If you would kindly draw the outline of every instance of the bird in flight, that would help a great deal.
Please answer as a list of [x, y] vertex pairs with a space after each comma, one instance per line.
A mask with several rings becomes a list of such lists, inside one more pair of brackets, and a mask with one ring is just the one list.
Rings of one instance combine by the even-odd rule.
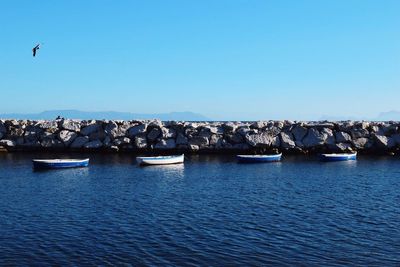
[[40, 44], [37, 44], [32, 50], [33, 53], [33, 57], [35, 57], [37, 52], [37, 50], [41, 49], [40, 48]]

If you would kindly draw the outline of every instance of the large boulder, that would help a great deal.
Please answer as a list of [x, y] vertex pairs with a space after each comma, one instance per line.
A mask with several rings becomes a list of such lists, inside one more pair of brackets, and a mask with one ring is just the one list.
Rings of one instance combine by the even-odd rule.
[[68, 147], [74, 140], [77, 136], [77, 133], [73, 132], [74, 131], [63, 130], [59, 132], [58, 136], [59, 140], [63, 142], [66, 147]]
[[41, 146], [44, 148], [55, 149], [59, 149], [64, 147], [64, 143], [59, 140], [52, 138], [46, 138], [40, 142]]
[[263, 133], [253, 134], [247, 134], [245, 137], [246, 142], [251, 146], [254, 147], [269, 147], [273, 141], [273, 139], [274, 137], [264, 132]]
[[176, 144], [179, 145], [186, 145], [188, 144], [188, 140], [187, 137], [180, 133], [177, 136], [176, 140]]
[[151, 129], [147, 136], [148, 140], [153, 141], [159, 137], [161, 133], [161, 132], [160, 128], [154, 128], [152, 129]]
[[336, 142], [340, 143], [351, 142], [352, 140], [351, 136], [348, 133], [340, 131], [341, 132], [335, 132]]
[[281, 132], [280, 135], [281, 147], [286, 149], [290, 149], [295, 147], [296, 145], [294, 141], [294, 139], [291, 133]]
[[385, 149], [389, 149], [395, 146], [396, 144], [395, 140], [389, 137], [387, 137], [383, 135], [375, 135], [374, 137], [375, 141], [375, 145], [376, 144], [378, 148]]
[[391, 137], [396, 144], [396, 145], [400, 145], [400, 134], [395, 134], [391, 136]]
[[14, 140], [10, 140], [4, 139], [2, 140], [0, 140], [0, 146], [9, 147], [14, 147], [16, 146], [16, 142]]
[[144, 149], [147, 148], [147, 140], [145, 136], [139, 135], [137, 136], [135, 136], [134, 142], [136, 147], [140, 149]]
[[369, 139], [364, 137], [361, 138], [353, 139], [352, 144], [358, 149], [366, 149], [370, 148], [372, 144], [371, 143]]
[[200, 147], [205, 147], [209, 145], [209, 139], [206, 137], [199, 136], [195, 136], [195, 137], [190, 138], [188, 142], [189, 145], [196, 145]]
[[72, 120], [66, 119], [68, 120], [62, 120], [61, 124], [61, 128], [66, 130], [78, 132], [80, 131], [80, 127], [81, 127], [80, 121]]
[[173, 138], [177, 137], [176, 136], [176, 131], [172, 128], [168, 128], [164, 127], [161, 129], [162, 135], [162, 137], [166, 139]]
[[257, 122], [253, 122], [250, 126], [251, 128], [256, 129], [261, 129], [263, 128], [268, 124], [264, 121], [255, 121]]
[[236, 134], [227, 134], [226, 137], [229, 142], [233, 144], [237, 144], [245, 142], [244, 141], [244, 140], [243, 136], [238, 133], [234, 133]]
[[356, 139], [365, 137], [369, 137], [369, 131], [367, 129], [361, 128], [353, 128], [355, 129], [351, 129], [350, 134], [351, 132], [352, 139]]
[[89, 137], [85, 136], [80, 136], [76, 138], [75, 139], [70, 146], [72, 148], [82, 148], [85, 144], [89, 142]]
[[127, 137], [123, 137], [115, 139], [114, 138], [113, 144], [117, 146], [125, 145], [130, 143], [132, 141]]
[[176, 148], [176, 144], [174, 139], [163, 139], [155, 145], [155, 149], [167, 150]]
[[326, 142], [325, 141], [326, 136], [318, 131], [318, 130], [314, 128], [310, 128], [307, 134], [302, 141], [305, 147], [313, 147], [317, 146], [322, 145]]
[[296, 141], [302, 141], [302, 140], [305, 136], [306, 135], [308, 130], [306, 130], [308, 129], [302, 126], [298, 125], [294, 127], [291, 131], [291, 132], [293, 135]]
[[210, 145], [215, 145], [222, 139], [223, 139], [221, 135], [213, 134], [212, 134], [209, 140]]
[[140, 134], [146, 133], [147, 128], [147, 124], [138, 124], [140, 125], [136, 125], [128, 129], [128, 136], [131, 137], [131, 138], [136, 136]]
[[99, 123], [96, 123], [89, 125], [81, 129], [81, 132], [80, 130], [81, 135], [88, 136], [91, 134], [101, 130], [102, 128], [100, 124]]
[[41, 120], [37, 122], [35, 126], [39, 127], [43, 129], [58, 129], [58, 121], [54, 120]]

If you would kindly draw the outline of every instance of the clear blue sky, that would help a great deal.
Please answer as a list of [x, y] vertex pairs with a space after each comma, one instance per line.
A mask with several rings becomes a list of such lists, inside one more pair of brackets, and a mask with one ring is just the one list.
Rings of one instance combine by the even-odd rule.
[[[101, 0], [57, 1], [4, 1], [0, 9], [0, 88], [1, 98], [0, 113], [19, 112], [37, 112], [53, 109], [77, 109], [89, 111], [115, 110], [142, 113], [155, 113], [175, 111], [194, 111], [215, 119], [317, 119], [322, 115], [353, 116], [374, 116], [381, 111], [400, 110], [400, 0], [344, 0], [324, 1], [298, 0], [284, 1], [252, 0], [110, 1]], [[31, 48], [38, 42], [44, 43], [35, 59], [31, 54]]]

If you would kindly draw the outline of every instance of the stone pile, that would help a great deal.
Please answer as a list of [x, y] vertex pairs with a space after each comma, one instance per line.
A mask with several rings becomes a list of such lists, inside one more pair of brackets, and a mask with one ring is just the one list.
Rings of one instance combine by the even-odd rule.
[[368, 122], [364, 121], [318, 122], [270, 121], [246, 122], [184, 122], [172, 121], [162, 122], [158, 120], [137, 121], [89, 120], [74, 120], [62, 119], [49, 121], [15, 120], [0, 120], [0, 146], [10, 151], [39, 150], [78, 151], [95, 151], [168, 152], [189, 152], [254, 153], [263, 153], [275, 151], [295, 153], [344, 152], [357, 151], [371, 153], [380, 153], [397, 152], [400, 147], [400, 122]]

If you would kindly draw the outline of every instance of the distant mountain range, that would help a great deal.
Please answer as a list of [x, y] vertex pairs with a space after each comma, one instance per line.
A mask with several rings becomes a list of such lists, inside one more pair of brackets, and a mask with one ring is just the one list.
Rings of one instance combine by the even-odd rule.
[[58, 116], [71, 119], [99, 119], [97, 120], [106, 119], [120, 120], [159, 119], [165, 121], [173, 120], [184, 121], [209, 121], [210, 119], [200, 114], [195, 113], [191, 112], [175, 112], [155, 114], [145, 114], [124, 112], [108, 111], [94, 112], [74, 110], [50, 110], [39, 113], [33, 114], [8, 113], [10, 114], [0, 114], [0, 118], [7, 119], [20, 119], [41, 120], [39, 119], [48, 120], [54, 119]]
[[380, 121], [400, 121], [400, 111], [396, 111], [392, 110], [394, 111], [383, 112], [379, 113], [377, 117], [373, 118], [362, 117], [348, 116], [349, 117], [343, 116], [329, 116], [325, 115], [319, 118], [321, 119], [320, 120], [338, 121], [351, 120], [361, 120]]

